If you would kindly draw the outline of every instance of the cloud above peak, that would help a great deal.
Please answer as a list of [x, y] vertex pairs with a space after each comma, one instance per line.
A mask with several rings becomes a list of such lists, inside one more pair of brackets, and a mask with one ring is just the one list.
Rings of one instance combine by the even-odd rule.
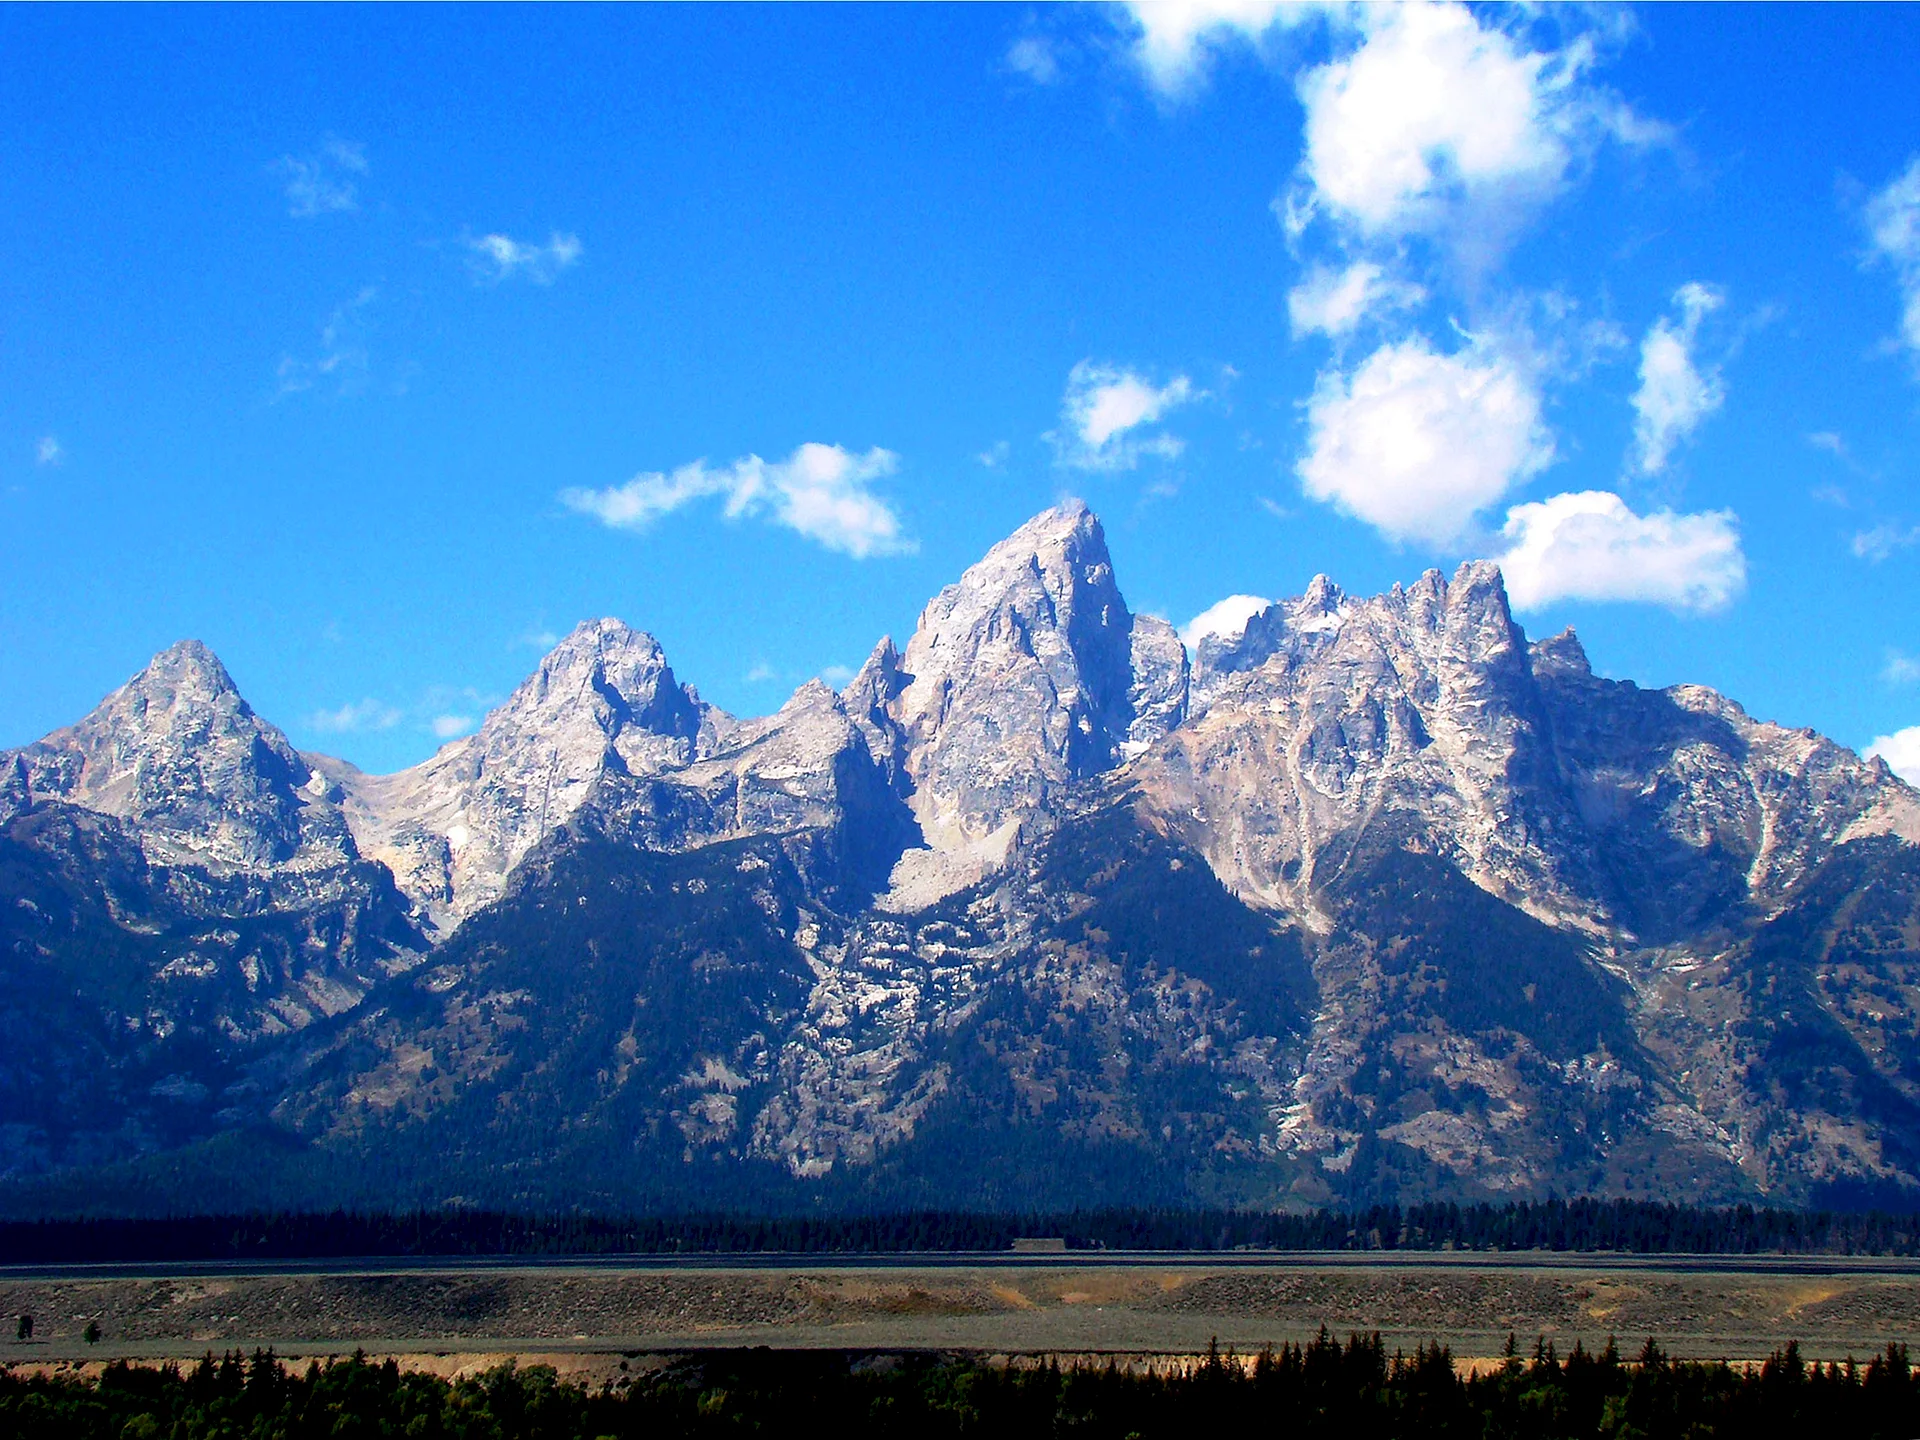
[[1910, 784], [1920, 787], [1920, 724], [1876, 738], [1863, 752], [1867, 757], [1880, 757], [1898, 775]]
[[1194, 617], [1178, 631], [1180, 638], [1189, 651], [1195, 650], [1203, 640], [1211, 637], [1232, 638], [1242, 634], [1252, 618], [1269, 608], [1272, 602], [1266, 598], [1244, 594], [1226, 596]]
[[1590, 491], [1563, 494], [1510, 509], [1502, 532], [1510, 547], [1498, 557], [1515, 609], [1533, 611], [1559, 600], [1630, 601], [1659, 604], [1677, 611], [1710, 612], [1725, 608], [1745, 588], [1746, 570], [1736, 518], [1729, 510], [1683, 515], [1665, 509], [1641, 517], [1612, 492]]
[[720, 497], [726, 518], [757, 517], [793, 530], [829, 549], [858, 559], [915, 551], [918, 543], [906, 536], [897, 513], [871, 489], [873, 482], [897, 472], [898, 456], [877, 446], [861, 455], [832, 444], [806, 443], [777, 463], [752, 454], [718, 469], [698, 460], [670, 472], [644, 472], [621, 486], [598, 489], [569, 488], [559, 493], [561, 503], [612, 528], [644, 532], [659, 518], [702, 498]]
[[1060, 430], [1048, 433], [1060, 465], [1091, 471], [1121, 471], [1135, 468], [1143, 456], [1177, 457], [1184, 446], [1178, 438], [1162, 431], [1151, 435], [1135, 433], [1159, 421], [1164, 414], [1199, 397], [1188, 377], [1180, 374], [1163, 386], [1156, 386], [1135, 370], [1084, 360], [1072, 369], [1062, 402]]
[[1304, 493], [1370, 524], [1393, 541], [1444, 544], [1464, 536], [1475, 514], [1551, 463], [1555, 450], [1534, 384], [1519, 368], [1494, 352], [1471, 349], [1452, 355], [1437, 353], [1422, 336], [1380, 346], [1352, 372], [1324, 371], [1308, 406], [1309, 448], [1297, 467]]

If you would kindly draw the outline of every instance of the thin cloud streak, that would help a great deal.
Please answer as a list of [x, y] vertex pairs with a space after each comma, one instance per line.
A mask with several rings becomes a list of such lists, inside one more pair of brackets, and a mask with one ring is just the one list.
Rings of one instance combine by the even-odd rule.
[[758, 517], [792, 530], [832, 550], [857, 559], [914, 552], [918, 543], [905, 535], [898, 513], [871, 488], [874, 482], [896, 473], [899, 456], [878, 447], [859, 455], [836, 445], [802, 444], [784, 461], [768, 462], [753, 454], [718, 469], [698, 460], [671, 472], [645, 472], [620, 486], [596, 490], [569, 487], [558, 495], [562, 504], [611, 528], [644, 531], [660, 518], [703, 498], [721, 498], [726, 518]]

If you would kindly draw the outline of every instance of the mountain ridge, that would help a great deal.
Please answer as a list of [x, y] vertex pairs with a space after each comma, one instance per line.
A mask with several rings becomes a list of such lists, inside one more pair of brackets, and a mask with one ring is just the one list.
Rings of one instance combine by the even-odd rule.
[[249, 708], [206, 646], [174, 645], [76, 725], [0, 757], [0, 944], [15, 979], [0, 1005], [0, 1206], [46, 1204], [104, 1164], [199, 1175], [202, 1193], [237, 1182], [227, 1136], [257, 1130], [289, 1158], [277, 1184], [332, 1204], [375, 1171], [424, 1203], [472, 1193], [676, 1204], [727, 1193], [749, 1204], [1055, 1202], [1141, 1194], [1262, 1205], [1564, 1192], [1753, 1199], [1920, 1189], [1920, 797], [1885, 768], [1815, 734], [1762, 723], [1703, 686], [1652, 691], [1595, 676], [1573, 632], [1531, 642], [1512, 617], [1497, 566], [1477, 561], [1358, 599], [1325, 578], [1187, 650], [1166, 621], [1128, 609], [1093, 512], [1073, 501], [1036, 516], [930, 601], [904, 650], [886, 637], [840, 693], [809, 681], [774, 714], [742, 721], [705, 703], [649, 635], [609, 618], [577, 626], [475, 733], [388, 777], [297, 750]]

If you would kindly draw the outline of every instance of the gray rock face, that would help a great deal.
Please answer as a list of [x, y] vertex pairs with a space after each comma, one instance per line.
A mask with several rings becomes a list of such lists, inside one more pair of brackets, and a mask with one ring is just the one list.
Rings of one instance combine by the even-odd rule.
[[1036, 811], [1073, 782], [1111, 767], [1131, 727], [1131, 615], [1120, 595], [1098, 520], [1077, 501], [1039, 515], [1001, 543], [928, 605], [904, 657], [909, 681], [892, 708], [903, 734], [915, 814], [936, 849], [982, 842]]
[[584, 623], [567, 636], [474, 735], [452, 743], [423, 765], [389, 776], [368, 776], [334, 762], [333, 772], [346, 796], [346, 811], [366, 854], [390, 866], [401, 886], [444, 926], [499, 897], [507, 877], [528, 851], [585, 805], [607, 775], [646, 776], [689, 765], [701, 747], [733, 729], [733, 720], [706, 706], [674, 677], [657, 642], [614, 619]]
[[926, 850], [908, 851], [895, 873], [890, 908], [913, 909], [975, 882], [1005, 861], [1024, 830], [1052, 823], [1059, 803], [1074, 785], [1111, 770], [1168, 732], [1186, 713], [1188, 668], [1184, 649], [1165, 620], [1132, 616], [1119, 593], [1101, 525], [1086, 505], [1073, 500], [1037, 516], [997, 546], [927, 606], [901, 664], [905, 681], [886, 707]]
[[911, 681], [891, 636], [884, 637], [840, 697], [845, 711], [861, 731], [870, 753], [881, 766], [891, 787], [904, 794], [909, 786], [906, 770], [906, 737], [895, 715], [900, 695]]
[[142, 672], [110, 695], [84, 720], [19, 751], [13, 761], [31, 799], [64, 801], [130, 822], [149, 858], [158, 863], [187, 862], [222, 868], [263, 869], [299, 860], [337, 863], [353, 852], [330, 791], [277, 729], [254, 716], [216, 657], [200, 643], [188, 640], [158, 654]]
[[1583, 913], [1570, 872], [1587, 862], [1556, 843], [1569, 821], [1563, 799], [1551, 784], [1551, 737], [1529, 666], [1525, 640], [1511, 619], [1496, 567], [1479, 562], [1462, 567], [1450, 582], [1432, 570], [1411, 587], [1357, 603], [1320, 578], [1305, 596], [1256, 615], [1237, 640], [1203, 642], [1196, 667], [1194, 715], [1138, 766], [1139, 783], [1235, 890], [1262, 904], [1323, 918], [1317, 896], [1353, 839], [1369, 827], [1404, 826], [1421, 830], [1477, 884], [1538, 914], [1571, 917]]
[[892, 760], [873, 717], [886, 712], [870, 703], [857, 722], [829, 688], [811, 681], [774, 716], [742, 722], [708, 705], [676, 679], [655, 639], [607, 618], [577, 627], [472, 737], [451, 744], [422, 766], [390, 776], [369, 776], [327, 761], [346, 798], [346, 813], [366, 853], [392, 868], [398, 882], [445, 931], [501, 896], [516, 868], [535, 846], [566, 824], [582, 821], [649, 849], [680, 849], [750, 835], [833, 831], [866, 866], [879, 863], [867, 849], [902, 844], [896, 797], [867, 740], [868, 733]]
[[1131, 759], [1178, 727], [1186, 717], [1189, 699], [1190, 667], [1186, 650], [1173, 626], [1159, 616], [1134, 615], [1130, 637], [1130, 662], [1131, 682], [1128, 695], [1129, 723], [1122, 751]]

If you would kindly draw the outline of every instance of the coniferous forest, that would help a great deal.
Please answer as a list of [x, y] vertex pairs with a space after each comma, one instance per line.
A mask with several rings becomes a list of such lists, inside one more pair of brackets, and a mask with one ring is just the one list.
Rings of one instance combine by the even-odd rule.
[[26, 1440], [198, 1440], [202, 1437], [377, 1437], [545, 1440], [809, 1433], [811, 1415], [843, 1437], [1040, 1436], [1131, 1437], [1274, 1434], [1356, 1440], [1615, 1437], [1619, 1440], [1766, 1440], [1822, 1433], [1862, 1440], [1905, 1440], [1920, 1429], [1920, 1394], [1904, 1348], [1893, 1347], [1864, 1364], [1810, 1365], [1790, 1346], [1756, 1367], [1674, 1362], [1649, 1343], [1636, 1359], [1577, 1349], [1563, 1358], [1545, 1349], [1467, 1374], [1442, 1347], [1388, 1356], [1376, 1335], [1337, 1340], [1325, 1334], [1310, 1343], [1243, 1359], [1216, 1354], [1182, 1373], [1159, 1375], [1109, 1367], [993, 1366], [958, 1358], [754, 1352], [715, 1353], [589, 1390], [561, 1382], [551, 1368], [506, 1366], [456, 1383], [357, 1357], [295, 1371], [266, 1353], [209, 1358], [188, 1368], [110, 1366], [95, 1380], [0, 1371], [0, 1432]]
[[710, 1213], [637, 1218], [583, 1214], [544, 1216], [473, 1210], [441, 1210], [390, 1214], [346, 1212], [0, 1221], [0, 1264], [144, 1263], [425, 1256], [914, 1253], [1004, 1251], [1020, 1236], [1057, 1236], [1074, 1250], [1161, 1251], [1547, 1250], [1700, 1255], [1920, 1255], [1920, 1215], [1734, 1207], [1712, 1208], [1629, 1200], [1575, 1199], [1468, 1205], [1441, 1203], [1291, 1214], [1220, 1210], [1124, 1209], [1017, 1215], [938, 1211], [798, 1216]]

